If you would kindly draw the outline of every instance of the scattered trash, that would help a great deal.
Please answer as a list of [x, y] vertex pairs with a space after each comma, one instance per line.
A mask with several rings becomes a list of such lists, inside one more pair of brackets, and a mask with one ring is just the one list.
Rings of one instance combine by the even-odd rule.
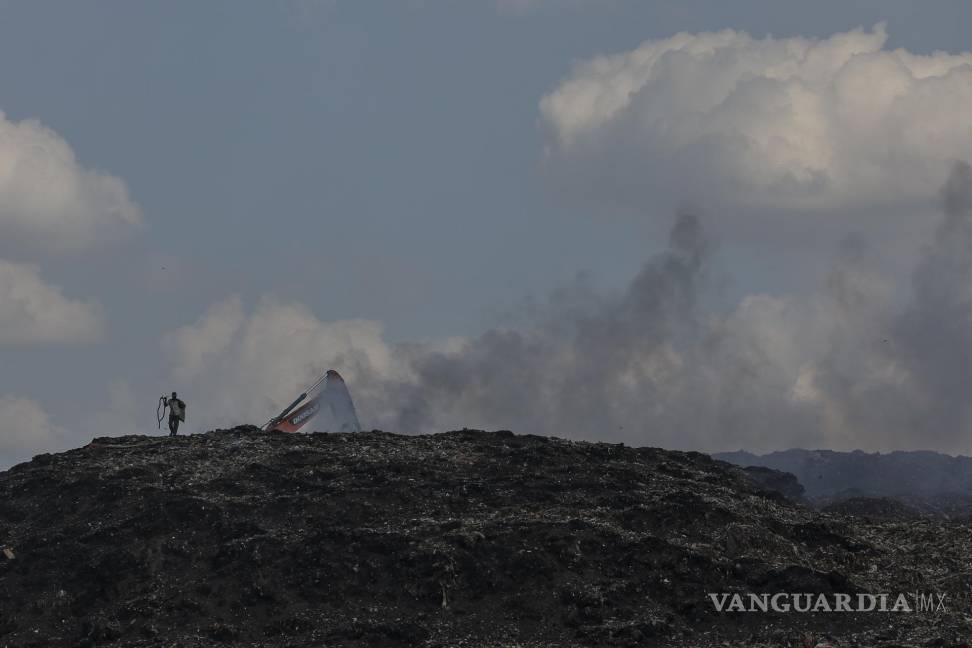
[[[24, 463], [0, 474], [0, 517], [5, 538], [31, 551], [14, 564], [0, 556], [0, 601], [4, 601], [0, 645], [156, 645], [160, 636], [173, 645], [197, 645], [201, 638], [240, 645], [527, 646], [803, 647], [909, 645], [950, 645], [971, 634], [972, 539], [966, 522], [910, 517], [883, 502], [861, 502], [824, 512], [794, 502], [801, 493], [789, 475], [765, 470], [747, 472], [701, 454], [470, 430], [423, 436], [401, 436], [387, 433], [279, 434], [249, 426], [194, 436], [176, 444], [138, 436], [95, 439], [90, 446], [111, 451], [74, 450]], [[719, 613], [707, 593], [946, 593], [947, 614], [845, 614]]]

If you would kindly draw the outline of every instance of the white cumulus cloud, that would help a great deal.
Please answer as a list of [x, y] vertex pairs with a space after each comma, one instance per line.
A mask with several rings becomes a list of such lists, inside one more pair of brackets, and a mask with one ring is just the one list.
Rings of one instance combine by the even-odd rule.
[[551, 134], [546, 163], [577, 191], [603, 201], [638, 209], [657, 207], [664, 196], [673, 202], [779, 210], [780, 217], [811, 211], [894, 205], [905, 209], [927, 201], [954, 160], [972, 157], [972, 125], [965, 110], [972, 100], [972, 53], [917, 55], [901, 49], [887, 49], [883, 23], [870, 30], [855, 30], [825, 38], [754, 38], [744, 32], [682, 33], [664, 39], [647, 41], [632, 51], [585, 61], [540, 102], [541, 119]]
[[81, 249], [102, 240], [115, 240], [143, 222], [140, 210], [130, 197], [124, 183], [117, 177], [80, 165], [70, 145], [60, 136], [36, 120], [11, 121], [0, 111], [0, 239], [5, 245], [55, 251]]
[[103, 335], [104, 323], [100, 310], [94, 303], [67, 298], [60, 288], [46, 283], [36, 270], [31, 267], [0, 260], [0, 345], [67, 343], [81, 343], [95, 341]]
[[322, 321], [303, 305], [265, 298], [249, 313], [239, 298], [232, 297], [210, 307], [195, 323], [169, 332], [163, 337], [163, 347], [170, 362], [172, 387], [189, 403], [190, 423], [195, 430], [245, 423], [261, 424], [290, 402], [305, 387], [328, 368], [338, 369], [352, 384], [363, 374], [393, 375], [395, 371], [390, 349], [383, 340], [381, 325], [365, 320]]
[[38, 403], [30, 399], [11, 395], [0, 395], [0, 458], [6, 462], [27, 458], [34, 453], [61, 449], [67, 432], [52, 422], [49, 416]]

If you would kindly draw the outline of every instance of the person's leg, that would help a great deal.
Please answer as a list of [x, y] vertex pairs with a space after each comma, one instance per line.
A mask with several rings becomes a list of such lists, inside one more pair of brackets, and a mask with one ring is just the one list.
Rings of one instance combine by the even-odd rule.
[[180, 420], [176, 417], [170, 417], [169, 422], [170, 436], [176, 436]]

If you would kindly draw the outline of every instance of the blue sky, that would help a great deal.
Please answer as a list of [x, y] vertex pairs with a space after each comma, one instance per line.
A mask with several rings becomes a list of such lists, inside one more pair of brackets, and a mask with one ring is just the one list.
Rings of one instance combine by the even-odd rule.
[[[610, 146], [577, 162], [558, 147], [556, 116], [543, 115], [539, 103], [573, 75], [576, 65], [598, 55], [630, 52], [646, 41], [732, 28], [759, 38], [826, 37], [886, 21], [888, 51], [901, 47], [914, 54], [972, 51], [965, 25], [972, 9], [962, 2], [626, 2], [622, 0], [447, 1], [122, 2], [0, 1], [0, 109], [11, 124], [35, 119], [70, 146], [80, 166], [117, 177], [138, 211], [140, 224], [106, 226], [80, 249], [45, 251], [9, 236], [0, 246], [0, 259], [37, 270], [43, 281], [97, 310], [102, 332], [61, 341], [0, 344], [0, 394], [31, 401], [47, 414], [39, 441], [10, 445], [9, 456], [27, 456], [55, 437], [70, 446], [97, 433], [98, 412], [127, 411], [115, 420], [150, 424], [156, 394], [174, 386], [171, 331], [201, 323], [207, 309], [237, 295], [247, 313], [267, 298], [301, 304], [321, 322], [364, 320], [381, 323], [383, 343], [444, 344], [520, 320], [524, 302], [576, 284], [579, 272], [598, 294], [621, 294], [647, 258], [665, 250], [675, 209], [700, 203], [706, 214], [719, 209], [719, 192], [684, 190], [606, 199], [604, 186], [586, 183], [593, 174], [610, 174]], [[728, 310], [751, 293], [811, 293], [829, 270], [837, 243], [851, 231], [866, 230], [900, 262], [882, 265], [883, 273], [907, 283], [912, 261], [932, 232], [930, 217], [891, 225], [866, 214], [888, 207], [866, 195], [853, 203], [861, 218], [778, 219], [714, 218], [718, 245], [715, 311]], [[807, 210], [774, 202], [770, 207], [735, 206], [730, 211]], [[306, 377], [299, 372], [269, 400], [281, 399]], [[186, 396], [199, 412], [210, 406], [201, 393]]]

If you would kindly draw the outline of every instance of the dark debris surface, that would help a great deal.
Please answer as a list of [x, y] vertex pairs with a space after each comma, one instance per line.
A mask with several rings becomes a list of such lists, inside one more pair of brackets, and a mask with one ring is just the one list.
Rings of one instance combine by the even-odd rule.
[[[0, 647], [165, 646], [471, 646], [799, 646], [967, 646], [972, 639], [970, 527], [966, 521], [883, 520], [811, 511], [759, 486], [743, 472], [699, 454], [467, 430], [427, 436], [402, 436], [386, 433], [284, 435], [247, 427], [171, 439], [133, 436], [97, 439], [86, 448], [36, 458], [0, 474], [0, 543], [14, 551], [15, 559], [0, 555]], [[717, 613], [706, 596], [708, 592], [913, 592], [947, 592], [949, 612], [938, 614], [803, 614]]]

